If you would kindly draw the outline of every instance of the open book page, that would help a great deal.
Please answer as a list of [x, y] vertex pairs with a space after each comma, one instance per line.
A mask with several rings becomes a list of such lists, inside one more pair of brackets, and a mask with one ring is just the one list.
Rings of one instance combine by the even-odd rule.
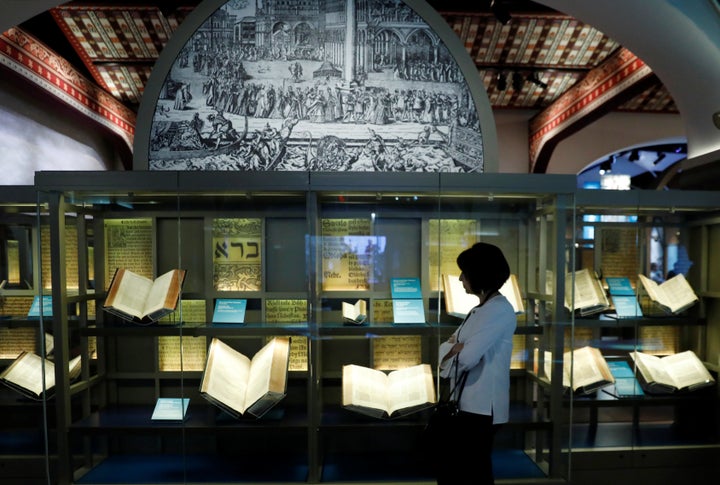
[[564, 385], [572, 385], [573, 390], [595, 387], [602, 383], [606, 384], [614, 382], [614, 378], [606, 362], [599, 349], [587, 346], [564, 354], [564, 368], [565, 372], [564, 381]]
[[160, 310], [170, 308], [174, 308], [180, 291], [181, 283], [177, 270], [172, 270], [155, 279], [146, 295], [146, 299], [143, 308], [142, 316], [149, 315]]
[[[23, 352], [0, 376], [1, 379], [19, 388], [25, 389], [37, 397], [41, 396], [44, 390], [52, 389], [55, 385], [54, 364], [50, 361], [30, 352]], [[45, 385], [43, 389], [42, 369], [43, 363], [45, 367]]]
[[669, 308], [671, 312], [679, 312], [689, 307], [698, 300], [697, 296], [685, 278], [683, 274], [678, 274], [659, 285], [661, 299], [658, 301]]
[[208, 353], [208, 357], [199, 392], [206, 394], [215, 400], [242, 414], [245, 409], [245, 398], [251, 363], [249, 358], [224, 343], [215, 337], [211, 343]]
[[115, 275], [105, 302], [105, 307], [111, 307], [119, 311], [140, 319], [143, 317], [146, 297], [154, 282], [150, 279], [121, 268], [117, 270]]
[[685, 351], [676, 354], [663, 357], [660, 359], [675, 386], [679, 389], [712, 383], [714, 379], [704, 365], [692, 351]]
[[605, 294], [605, 291], [595, 274], [586, 268], [574, 273], [574, 293], [573, 290], [573, 274], [571, 273], [566, 276], [566, 304], [567, 308], [576, 310], [593, 309], [602, 310], [603, 307], [609, 307], [609, 302]]
[[678, 313], [688, 308], [698, 301], [697, 296], [683, 275], [679, 274], [671, 278], [660, 284], [641, 274], [638, 276], [645, 292], [649, 298], [658, 304], [666, 311], [673, 313]]
[[694, 352], [690, 350], [676, 354], [660, 357], [639, 352], [632, 352], [640, 370], [649, 382], [648, 376], [655, 382], [679, 389], [701, 386], [713, 383], [714, 379], [710, 373]]
[[360, 366], [353, 364], [343, 365], [343, 406], [367, 408], [372, 408], [382, 411], [377, 415], [382, 415], [382, 413], [390, 414], [387, 402], [388, 377], [384, 372], [366, 367]]
[[426, 404], [430, 404], [436, 402], [432, 372], [430, 367], [427, 363], [418, 365], [392, 371], [388, 376], [388, 414], [392, 415], [394, 413], [405, 408], [412, 408]]
[[511, 274], [508, 279], [499, 290], [502, 295], [506, 297], [513, 307], [516, 314], [520, 314], [525, 312], [525, 308], [521, 292], [517, 281], [517, 277], [515, 274]]
[[287, 374], [290, 341], [289, 337], [276, 337], [269, 342], [252, 357], [246, 393], [246, 407], [249, 407], [269, 393], [284, 395], [286, 390]]
[[81, 354], [69, 360], [68, 366], [68, 375], [70, 382], [80, 376], [81, 371], [81, 367], [82, 359]]
[[631, 352], [630, 355], [633, 358], [638, 369], [649, 384], [655, 383], [669, 387], [675, 387], [674, 381], [664, 368], [661, 358], [653, 355], [640, 352]]
[[347, 321], [359, 324], [361, 324], [365, 322], [367, 318], [367, 301], [360, 299], [354, 304], [346, 302], [342, 302], [342, 315], [344, 320]]
[[46, 332], [44, 336], [45, 346], [45, 352], [46, 356], [48, 356], [52, 354], [54, 350], [54, 337], [53, 335]]
[[442, 274], [443, 290], [443, 294], [446, 311], [449, 315], [460, 317], [464, 317], [469, 313], [471, 309], [479, 304], [479, 300], [477, 296], [466, 292], [461, 281], [457, 275]]
[[655, 301], [659, 301], [660, 297], [658, 291], [658, 284], [654, 281], [646, 276], [642, 274], [638, 274], [639, 281], [641, 282], [643, 288], [647, 294], [651, 299]]

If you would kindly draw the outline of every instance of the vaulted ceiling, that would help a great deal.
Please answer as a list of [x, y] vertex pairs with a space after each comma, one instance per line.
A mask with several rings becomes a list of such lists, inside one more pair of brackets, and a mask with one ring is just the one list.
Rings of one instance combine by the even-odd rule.
[[[592, 27], [573, 18], [528, 0], [499, 2], [491, 9], [489, 1], [429, 0], [431, 4], [460, 38], [478, 69], [493, 109], [541, 109], [548, 106], [620, 48], [617, 42]], [[21, 28], [46, 43], [129, 108], [136, 110], [155, 62], [174, 31], [201, 1], [197, 0], [97, 1], [67, 2], [22, 24]], [[657, 79], [639, 93], [635, 93], [614, 108], [620, 110], [650, 112], [678, 112], [666, 89]]]
[[[457, 35], [471, 58], [484, 85], [492, 110], [525, 110], [534, 113], [529, 122], [530, 172], [545, 172], [555, 146], [564, 138], [611, 111], [654, 113], [678, 113], [678, 108], [664, 85], [644, 62], [616, 41], [595, 28], [575, 18], [544, 5], [548, 1], [514, 0], [426, 0]], [[118, 106], [103, 114], [131, 145], [134, 128], [133, 112], [137, 113], [147, 83], [159, 56], [176, 30], [203, 0], [91, 0], [65, 2], [21, 23], [18, 27], [52, 49], [78, 72], [104, 89]], [[395, 0], [386, 0], [390, 8]], [[678, 156], [687, 158], [685, 150]]]

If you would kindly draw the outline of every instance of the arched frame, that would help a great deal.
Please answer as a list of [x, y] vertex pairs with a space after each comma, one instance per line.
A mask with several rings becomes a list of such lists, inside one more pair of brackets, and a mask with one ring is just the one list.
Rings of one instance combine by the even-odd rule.
[[[394, 124], [380, 111], [375, 117], [365, 114], [363, 121], [342, 119], [340, 113], [329, 123], [331, 109], [326, 107], [323, 119], [317, 115], [261, 117], [235, 113], [238, 103], [229, 102], [227, 92], [222, 103], [210, 104], [204, 87], [172, 78], [180, 58], [185, 55], [187, 68], [188, 46], [197, 46], [199, 31], [211, 16], [230, 2], [224, 0], [206, 0], [195, 9], [178, 28], [159, 57], [146, 87], [138, 113], [133, 165], [135, 170], [220, 170], [419, 171], [498, 172], [497, 136], [491, 107], [477, 70], [461, 42], [442, 17], [424, 1], [406, 0], [406, 6], [426, 25], [424, 35], [440, 40], [432, 48], [447, 50], [455, 65], [466, 113], [461, 120], [443, 123], [441, 114], [399, 122]], [[365, 73], [365, 69], [374, 69], [388, 77], [386, 60], [372, 58], [376, 35], [391, 29], [396, 33], [395, 58], [407, 61], [407, 38], [418, 30], [418, 25], [405, 25], [396, 18], [382, 24], [367, 12], [357, 17], [354, 38], [356, 45], [354, 78], [346, 75], [347, 68], [341, 65], [348, 52], [302, 51], [280, 53], [278, 58], [290, 68], [294, 56], [309, 58], [315, 54], [312, 64], [302, 62], [299, 87], [305, 81], [307, 95], [321, 98], [324, 106], [331, 106], [330, 100], [339, 95], [345, 106], [360, 91], [373, 93], [363, 106], [381, 105], [383, 88], [364, 81], [377, 73]], [[255, 22], [257, 44], [266, 44], [272, 33], [262, 31], [272, 27], [271, 18], [258, 9], [253, 15], [241, 18], [227, 30], [236, 34], [248, 27], [248, 18]], [[439, 93], [446, 74], [433, 74], [432, 82], [416, 83], [408, 77], [408, 91], [423, 92], [428, 100], [436, 88]], [[316, 33], [329, 46], [348, 34], [327, 28]], [[447, 161], [435, 164], [421, 161], [428, 150], [444, 154]], [[234, 92], [252, 85], [256, 92], [269, 88], [257, 85], [250, 74], [246, 83]], [[304, 160], [294, 161], [287, 154], [293, 149], [306, 153]], [[231, 133], [225, 136], [220, 119], [231, 118]], [[282, 83], [291, 91], [293, 75], [288, 68]], [[186, 106], [182, 101], [181, 88], [193, 92]], [[267, 146], [283, 152], [287, 160], [267, 151]], [[293, 24], [307, 23], [308, 15]], [[202, 128], [187, 131], [195, 123]], [[309, 108], [313, 103], [306, 99], [304, 104]], [[331, 57], [340, 61], [323, 62]], [[187, 130], [183, 136], [176, 135], [182, 130]], [[177, 145], [179, 139], [188, 146]], [[431, 111], [449, 112], [438, 108]]]

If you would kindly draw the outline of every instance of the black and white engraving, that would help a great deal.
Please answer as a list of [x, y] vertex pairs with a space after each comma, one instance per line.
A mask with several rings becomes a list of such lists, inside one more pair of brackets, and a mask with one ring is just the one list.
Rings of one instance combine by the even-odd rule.
[[148, 158], [150, 170], [345, 171], [483, 172], [483, 146], [477, 111], [466, 82], [457, 63], [443, 42], [421, 16], [401, 0], [344, 0], [322, 1], [232, 0], [215, 11], [190, 38], [174, 62], [163, 85], [153, 117]]

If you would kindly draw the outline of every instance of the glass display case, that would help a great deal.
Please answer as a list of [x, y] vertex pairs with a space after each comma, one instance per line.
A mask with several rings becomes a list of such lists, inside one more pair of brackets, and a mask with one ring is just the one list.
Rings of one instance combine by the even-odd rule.
[[[574, 480], [582, 481], [592, 476], [610, 478], [606, 465], [632, 468], [636, 478], [646, 480], [655, 475], [667, 483], [707, 477], [720, 443], [720, 429], [717, 379], [718, 365], [717, 273], [718, 225], [719, 195], [713, 192], [649, 191], [578, 191], [571, 226], [573, 246], [566, 280], [573, 322], [563, 341], [564, 359], [574, 367], [572, 402], [564, 405], [571, 410], [570, 430]], [[602, 298], [596, 301], [589, 285], [598, 285]], [[609, 382], [592, 370], [609, 370]], [[591, 360], [588, 350], [594, 348], [597, 360]]]
[[[519, 325], [514, 343], [511, 420], [498, 438], [498, 468], [498, 477], [549, 479], [568, 475], [558, 442], [562, 426], [541, 381], [531, 374], [538, 346], [557, 317], [563, 283], [556, 265], [564, 266], [567, 211], [572, 205], [575, 178], [522, 176], [435, 174], [375, 174], [371, 180], [359, 174], [300, 173], [234, 174], [156, 172], [130, 173], [37, 174], [38, 197], [49, 205], [54, 320], [59, 363], [82, 357], [82, 372], [76, 377], [58, 375], [57, 449], [60, 483], [95, 483], [120, 469], [146, 474], [133, 479], [148, 482], [174, 476], [183, 481], [262, 480], [293, 482], [387, 481], [396, 479], [431, 480], [421, 463], [420, 439], [430, 408], [394, 415], [361, 413], [344, 398], [348, 365], [383, 372], [425, 365], [432, 370], [433, 392], [439, 389], [437, 345], [461, 322], [462, 310], [447, 298], [450, 278], [459, 276], [454, 257], [475, 241], [495, 242], [508, 256], [514, 277], [508, 291], [516, 305]], [[284, 393], [260, 416], [233, 411], [205, 386], [222, 344], [251, 359], [269, 344], [288, 337], [289, 343]], [[155, 321], [119, 318], [109, 307], [119, 268], [153, 280], [175, 268], [185, 272], [175, 311]], [[186, 398], [188, 407], [181, 419], [152, 418], [162, 405], [182, 407]], [[357, 308], [363, 316], [354, 320], [342, 308]], [[67, 240], [77, 240], [77, 250], [68, 250]], [[75, 313], [65, 314], [70, 303]]]
[[[425, 405], [395, 413], [357, 405], [348, 398], [352, 372], [384, 372], [428, 365], [435, 394], [439, 390], [438, 345], [461, 323], [465, 302], [453, 297], [457, 253], [478, 240], [498, 245], [508, 257], [512, 276], [503, 291], [515, 306], [518, 324], [513, 344], [510, 420], [495, 438], [496, 477], [511, 482], [561, 483], [605, 473], [602, 464], [612, 461], [617, 470], [657, 466], [666, 452], [686, 461], [693, 452], [677, 453], [679, 445], [704, 454], [718, 451], [716, 383], [678, 394], [651, 396], [628, 356], [633, 351], [655, 350], [673, 335], [667, 354], [693, 350], [713, 379], [717, 379], [717, 278], [714, 274], [718, 199], [714, 194], [577, 191], [571, 176], [477, 174], [233, 173], [159, 172], [93, 173], [40, 172], [35, 176], [43, 236], [49, 247], [36, 255], [52, 277], [52, 320], [56, 386], [49, 437], [57, 483], [100, 483], [120, 477], [128, 483], [254, 481], [323, 483], [412, 481], [433, 482], [423, 464], [422, 433], [430, 411]], [[650, 262], [674, 263], [692, 261], [686, 277], [698, 300], [678, 315], [651, 315], [649, 296], [638, 291], [638, 274], [649, 274]], [[161, 294], [170, 298], [173, 311], [158, 318], [118, 317], [121, 269], [153, 282], [178, 269], [179, 278]], [[270, 393], [248, 409], [222, 395], [211, 383], [223, 378], [222, 368], [239, 377], [243, 359], [264, 356], [269, 370], [278, 358], [282, 365]], [[629, 369], [636, 385], [614, 378], [606, 383], [580, 382], [581, 349], [613, 370]], [[627, 278], [638, 299], [638, 313], [619, 319], [607, 278]], [[579, 303], [582, 276], [596, 276], [608, 304], [591, 311]], [[79, 357], [77, 372], [64, 371]], [[699, 423], [713, 432], [699, 437]], [[644, 395], [618, 396], [629, 389]], [[129, 291], [138, 300], [145, 292]], [[652, 249], [662, 239], [662, 252]]]
[[53, 363], [53, 341], [51, 329], [45, 326], [51, 315], [49, 305], [42, 305], [41, 295], [49, 299], [49, 267], [40, 267], [41, 238], [39, 229], [42, 215], [47, 208], [37, 204], [36, 190], [31, 186], [5, 186], [0, 193], [0, 380], [0, 464], [4, 480], [22, 482], [44, 481], [50, 464], [48, 457], [48, 434], [54, 433], [52, 390], [50, 382], [42, 379], [42, 365], [34, 369], [40, 371], [29, 388], [25, 388], [25, 362], [43, 362], [40, 356], [45, 356], [49, 365]]

